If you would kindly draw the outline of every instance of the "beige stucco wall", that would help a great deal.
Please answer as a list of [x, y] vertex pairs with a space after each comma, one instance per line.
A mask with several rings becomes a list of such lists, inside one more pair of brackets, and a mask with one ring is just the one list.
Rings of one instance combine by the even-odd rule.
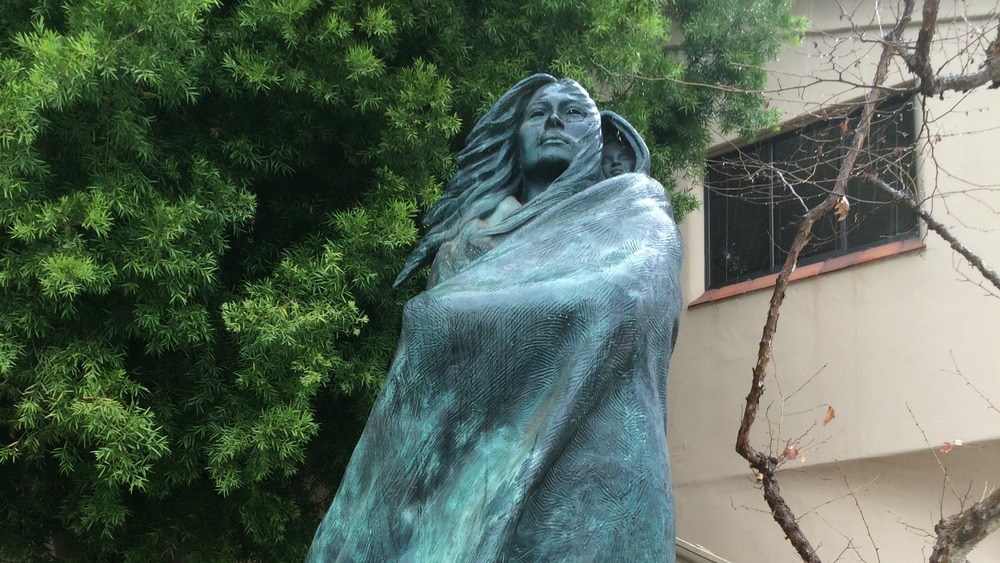
[[[806, 456], [784, 466], [782, 488], [824, 561], [926, 561], [934, 522], [959, 508], [958, 496], [978, 500], [1000, 474], [1000, 415], [979, 393], [1000, 408], [1000, 300], [977, 285], [981, 280], [939, 236], [929, 232], [924, 250], [796, 282], [789, 288], [781, 316], [761, 415], [755, 427], [754, 446], [779, 452], [792, 440]], [[770, 295], [766, 290], [684, 310], [671, 369], [669, 395], [669, 429], [679, 536], [733, 562], [798, 561], [797, 557], [770, 516], [745, 464], [733, 449]], [[920, 169], [920, 190], [935, 197], [926, 207], [996, 269], [1000, 264], [1000, 91], [983, 89], [967, 95], [953, 93], [927, 102], [923, 136], [929, 140]], [[790, 119], [863, 94], [843, 83], [816, 81], [842, 70], [850, 80], [869, 81], [879, 53], [877, 21], [864, 40], [848, 39], [850, 21], [840, 16], [840, 5], [850, 10], [857, 25], [871, 21], [872, 2], [801, 2], [798, 11], [813, 21], [809, 35], [773, 65], [772, 102]], [[685, 304], [704, 293], [704, 216], [696, 211], [681, 224], [686, 254], [682, 283]], [[956, 50], [967, 30], [986, 23], [979, 16], [997, 10], [995, 1], [942, 3], [944, 49]], [[993, 537], [969, 557], [974, 562], [1000, 561], [1000, 538]], [[967, 444], [935, 457], [928, 445], [957, 439]], [[820, 424], [830, 404], [837, 416], [827, 427]], [[880, 15], [885, 30], [896, 20], [887, 9]], [[953, 68], [979, 63], [958, 57], [951, 60]], [[861, 53], [861, 66], [852, 66], [851, 51]], [[969, 6], [970, 13], [947, 14], [957, 6]], [[838, 57], [824, 56], [833, 47]]]

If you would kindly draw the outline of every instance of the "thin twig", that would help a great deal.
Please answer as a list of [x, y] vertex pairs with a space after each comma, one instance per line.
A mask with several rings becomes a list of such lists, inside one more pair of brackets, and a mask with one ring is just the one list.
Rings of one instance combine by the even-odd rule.
[[860, 506], [857, 496], [852, 488], [846, 475], [837, 463], [836, 467], [848, 489], [850, 495], [854, 501], [856, 507], [861, 518], [862, 522], [866, 529], [866, 533], [868, 538], [871, 543], [876, 555], [876, 560], [881, 563], [879, 552], [879, 548], [873, 537], [870, 527], [865, 517], [864, 512]]
[[[802, 517], [813, 512], [824, 506], [831, 504], [849, 496], [854, 496], [857, 491], [865, 491], [879, 479], [881, 475], [877, 475], [864, 485], [852, 489], [849, 485], [848, 487], [849, 491], [841, 495], [828, 500], [811, 508], [802, 515]], [[840, 473], [843, 477], [843, 472]]]
[[979, 256], [971, 251], [954, 236], [944, 225], [928, 212], [921, 208], [920, 204], [909, 194], [893, 187], [877, 176], [870, 173], [863, 173], [862, 179], [878, 187], [895, 198], [895, 200], [910, 209], [923, 220], [929, 229], [933, 231], [950, 244], [951, 248], [960, 254], [990, 282], [998, 289], [1000, 289], [1000, 278], [995, 271], [988, 267]]
[[938, 454], [935, 446], [931, 444], [927, 435], [908, 404], [905, 405], [916, 427], [922, 435], [925, 443], [929, 449], [942, 472], [948, 487], [956, 499], [962, 504], [963, 498], [957, 491], [944, 464]]
[[[788, 400], [793, 397], [813, 381], [817, 377], [827, 368], [829, 364], [824, 364], [820, 369], [816, 371], [813, 375], [789, 395], [784, 400]], [[826, 406], [825, 404], [820, 406]]]
[[972, 388], [986, 403], [989, 409], [999, 414], [1000, 414], [1000, 409], [997, 408], [987, 396], [964, 375], [958, 366], [957, 360], [955, 359], [953, 350], [950, 353], [955, 370], [954, 374], [962, 378], [968, 386]]

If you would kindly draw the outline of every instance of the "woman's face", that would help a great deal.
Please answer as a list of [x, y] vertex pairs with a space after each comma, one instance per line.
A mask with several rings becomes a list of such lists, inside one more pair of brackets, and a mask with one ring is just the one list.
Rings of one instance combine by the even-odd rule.
[[538, 90], [527, 105], [518, 134], [519, 159], [522, 170], [530, 172], [540, 169], [553, 169], [561, 173], [570, 163], [584, 143], [588, 142], [599, 128], [600, 118], [595, 103], [582, 88], [572, 83], [552, 83]]

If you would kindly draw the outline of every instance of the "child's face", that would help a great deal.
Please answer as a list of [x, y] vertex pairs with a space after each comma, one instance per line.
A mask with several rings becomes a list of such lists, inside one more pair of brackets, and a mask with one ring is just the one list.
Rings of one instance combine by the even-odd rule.
[[604, 176], [608, 178], [616, 176], [624, 173], [633, 172], [635, 168], [635, 158], [630, 149], [626, 148], [619, 140], [615, 139], [605, 143], [603, 150], [601, 166]]

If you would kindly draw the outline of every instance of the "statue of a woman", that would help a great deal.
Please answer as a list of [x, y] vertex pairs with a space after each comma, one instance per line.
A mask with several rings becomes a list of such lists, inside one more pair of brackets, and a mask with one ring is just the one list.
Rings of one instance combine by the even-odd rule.
[[[679, 311], [680, 242], [662, 186], [648, 176], [648, 150], [632, 126], [611, 112], [599, 113], [588, 93], [574, 81], [537, 74], [514, 85], [474, 127], [458, 160], [458, 172], [424, 220], [427, 232], [395, 283], [402, 284], [424, 265], [432, 265], [428, 289], [406, 304], [400, 343], [385, 386], [374, 407], [334, 501], [315, 536], [307, 561], [491, 562], [496, 561], [674, 561], [674, 521], [665, 430], [667, 369]], [[602, 173], [603, 138], [619, 144], [631, 171], [607, 163]]]

